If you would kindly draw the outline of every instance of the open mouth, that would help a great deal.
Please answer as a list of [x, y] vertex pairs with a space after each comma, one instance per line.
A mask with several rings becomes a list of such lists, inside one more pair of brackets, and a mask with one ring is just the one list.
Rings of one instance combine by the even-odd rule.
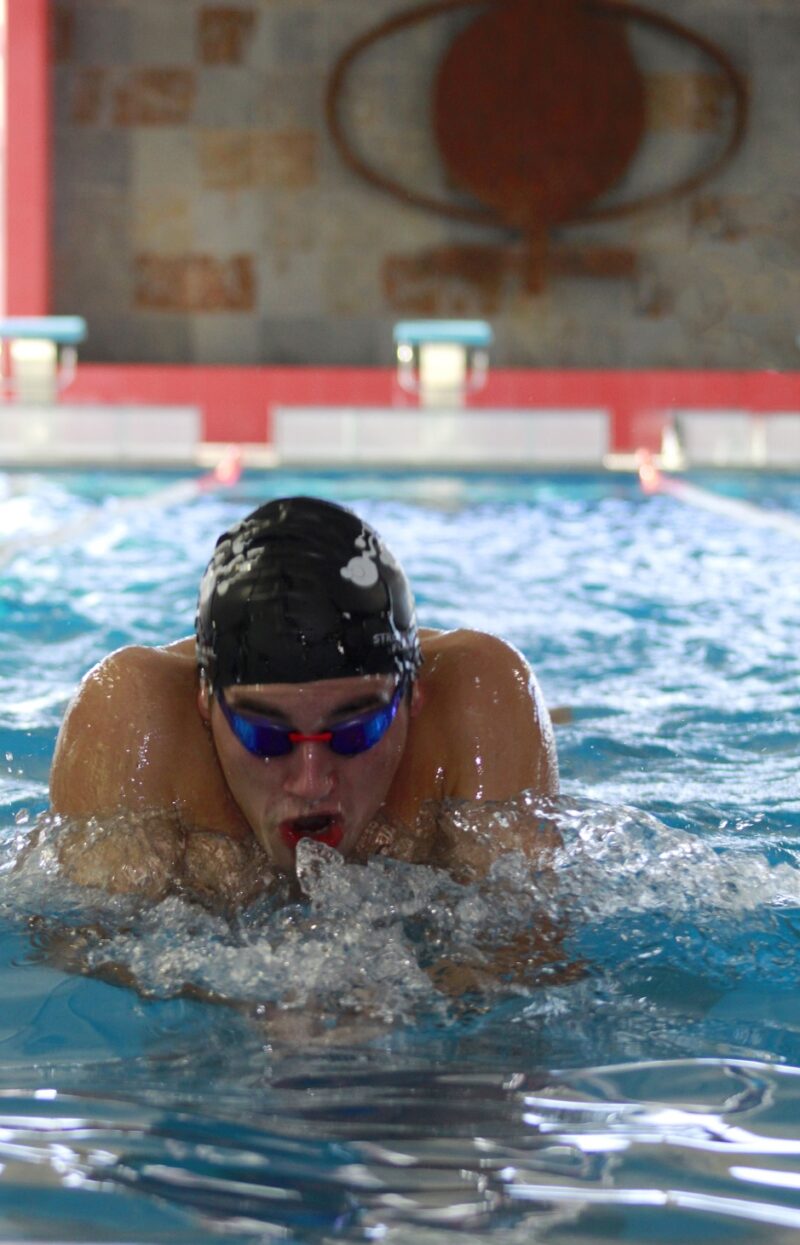
[[285, 842], [294, 849], [302, 838], [310, 838], [336, 848], [342, 840], [344, 830], [334, 814], [316, 814], [287, 819], [280, 824], [280, 833]]

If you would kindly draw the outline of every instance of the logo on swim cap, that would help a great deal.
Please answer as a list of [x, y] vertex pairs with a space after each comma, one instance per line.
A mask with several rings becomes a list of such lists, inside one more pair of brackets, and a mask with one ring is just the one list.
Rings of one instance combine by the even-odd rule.
[[368, 544], [368, 540], [363, 534], [355, 539], [355, 547], [366, 550], [360, 554], [351, 558], [347, 565], [341, 568], [340, 574], [344, 578], [363, 588], [371, 587], [378, 582], [379, 576], [377, 561], [378, 555], [374, 546], [374, 541]]
[[316, 499], [296, 497], [266, 503], [221, 537], [201, 583], [197, 617], [197, 660], [215, 687], [239, 683], [300, 682], [354, 675], [388, 673], [413, 678], [421, 661], [413, 598], [406, 576], [376, 531], [346, 508]]

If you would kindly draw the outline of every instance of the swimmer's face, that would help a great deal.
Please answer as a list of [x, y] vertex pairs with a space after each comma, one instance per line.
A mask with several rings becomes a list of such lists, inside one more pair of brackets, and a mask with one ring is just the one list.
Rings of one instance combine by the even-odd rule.
[[[410, 716], [416, 711], [417, 691], [402, 697], [395, 716], [382, 738], [369, 749], [351, 756], [337, 755], [325, 741], [317, 739], [298, 741], [287, 755], [264, 758], [249, 752], [234, 732], [217, 698], [201, 688], [199, 703], [201, 715], [209, 722], [224, 777], [236, 802], [271, 862], [282, 871], [292, 870], [298, 841], [306, 837], [334, 846], [345, 856], [351, 855], [362, 832], [385, 802], [404, 752]], [[393, 675], [347, 677], [296, 684], [233, 685], [223, 691], [228, 709], [306, 736], [323, 734], [337, 725], [385, 708], [391, 703], [397, 681]]]

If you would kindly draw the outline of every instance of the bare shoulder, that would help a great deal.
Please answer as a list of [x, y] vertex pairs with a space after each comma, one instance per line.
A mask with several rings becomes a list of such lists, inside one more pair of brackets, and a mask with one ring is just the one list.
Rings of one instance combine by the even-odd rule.
[[540, 694], [532, 669], [522, 653], [507, 641], [491, 633], [469, 629], [458, 629], [453, 631], [424, 633], [422, 646], [424, 655], [423, 678], [437, 684], [447, 684], [452, 697], [461, 706], [486, 699], [499, 703], [500, 698], [522, 697], [523, 701]]
[[127, 647], [110, 654], [87, 674], [68, 708], [59, 733], [50, 778], [50, 810], [64, 819], [58, 842], [59, 861], [68, 878], [81, 885], [100, 886], [111, 892], [134, 892], [156, 900], [175, 888], [205, 902], [244, 902], [271, 882], [268, 868], [226, 790], [209, 737], [197, 711], [197, 679], [193, 642], [186, 640], [163, 648]]
[[520, 651], [503, 638], [489, 632], [467, 628], [458, 628], [447, 631], [423, 630], [422, 635], [422, 645], [427, 661], [429, 656], [450, 655], [468, 656], [472, 659], [493, 663], [504, 664], [508, 662], [528, 664]]
[[70, 816], [93, 815], [123, 808], [162, 805], [167, 794], [168, 759], [187, 715], [187, 701], [191, 704], [194, 673], [192, 658], [174, 647], [163, 649], [133, 646], [115, 651], [89, 671], [81, 683], [66, 712], [57, 741], [50, 778], [51, 805], [54, 811]]
[[422, 644], [425, 659], [420, 680], [421, 702], [420, 718], [427, 718], [427, 734], [439, 740], [438, 748], [446, 747], [448, 779], [444, 795], [470, 799], [506, 799], [527, 788], [549, 795], [558, 792], [558, 777], [555, 745], [549, 715], [532, 669], [522, 653], [506, 641], [490, 633], [461, 629], [449, 632], [424, 634]]
[[162, 720], [165, 709], [169, 712], [174, 704], [174, 693], [189, 686], [194, 678], [194, 662], [178, 645], [160, 648], [137, 645], [122, 648], [111, 653], [89, 671], [81, 682], [68, 708], [65, 724], [84, 726], [94, 730], [101, 726], [137, 723], [148, 716]]

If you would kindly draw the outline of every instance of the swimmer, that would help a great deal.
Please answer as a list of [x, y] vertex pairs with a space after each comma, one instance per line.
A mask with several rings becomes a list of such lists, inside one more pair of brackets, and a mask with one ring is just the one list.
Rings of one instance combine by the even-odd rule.
[[195, 637], [154, 648], [131, 646], [112, 653], [87, 675], [68, 709], [58, 737], [50, 778], [51, 813], [64, 823], [59, 855], [66, 874], [78, 883], [161, 898], [171, 890], [238, 904], [293, 873], [299, 843], [309, 839], [360, 863], [380, 853], [473, 876], [488, 869], [492, 854], [517, 847], [534, 856], [540, 848], [534, 828], [520, 829], [512, 842], [487, 836], [470, 843], [436, 816], [444, 801], [501, 802], [524, 790], [551, 797], [558, 793], [557, 758], [550, 718], [529, 665], [518, 651], [494, 635], [468, 630], [418, 630], [409, 580], [377, 532], [346, 508], [324, 501], [296, 496], [266, 503], [220, 537], [200, 585]]

